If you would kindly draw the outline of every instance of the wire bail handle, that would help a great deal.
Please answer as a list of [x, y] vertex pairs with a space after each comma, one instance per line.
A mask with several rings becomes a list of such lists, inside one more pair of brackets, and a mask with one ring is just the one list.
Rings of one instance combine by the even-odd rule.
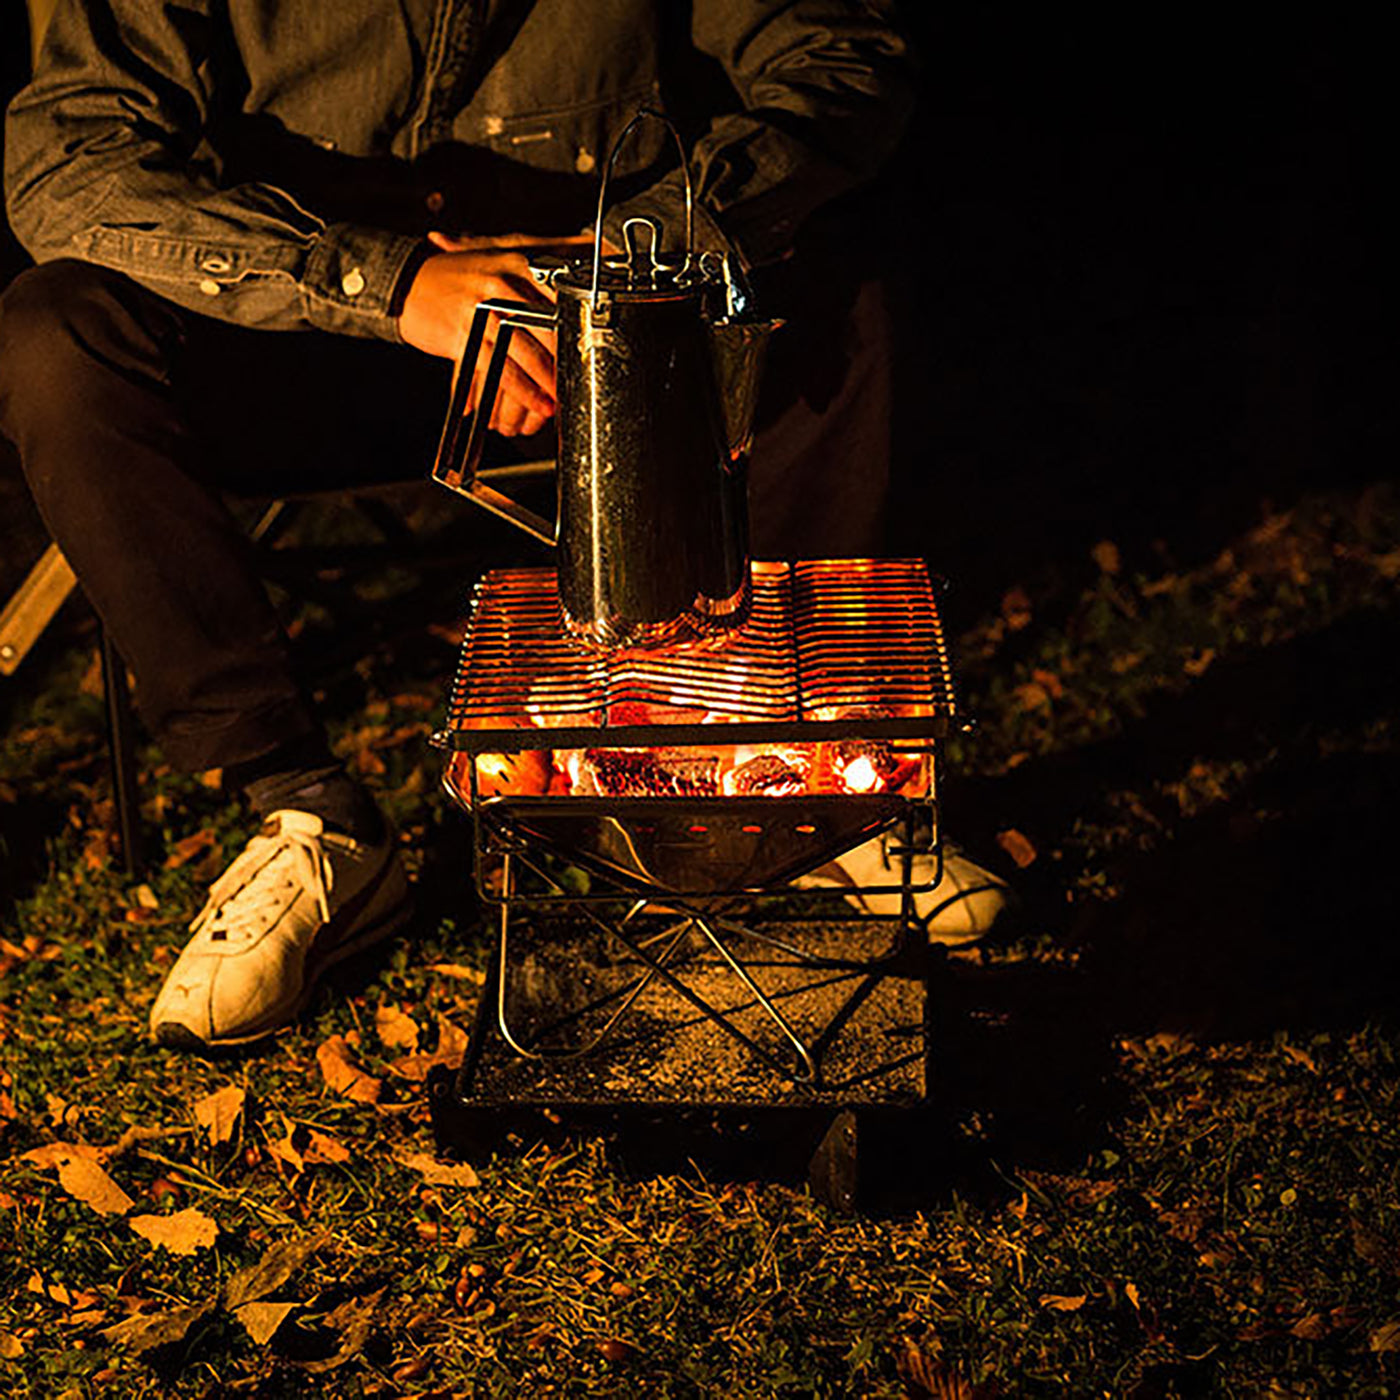
[[[682, 277], [689, 271], [694, 255], [694, 207], [693, 190], [687, 155], [678, 130], [668, 117], [652, 108], [641, 108], [615, 139], [607, 160], [600, 185], [594, 232], [594, 249], [591, 286], [590, 311], [597, 312], [602, 261], [603, 227], [608, 183], [621, 148], [634, 129], [645, 120], [654, 120], [663, 124], [670, 133], [679, 156], [685, 194], [685, 260], [676, 277]], [[659, 247], [652, 247], [653, 258], [660, 253]]]

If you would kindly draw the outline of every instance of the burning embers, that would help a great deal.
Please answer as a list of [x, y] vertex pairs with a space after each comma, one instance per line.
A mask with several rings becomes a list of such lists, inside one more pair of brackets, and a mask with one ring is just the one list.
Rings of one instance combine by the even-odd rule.
[[[483, 798], [502, 796], [682, 797], [687, 798], [741, 797], [786, 798], [807, 796], [894, 793], [909, 797], [926, 796], [928, 789], [925, 756], [901, 754], [890, 741], [860, 739], [829, 742], [674, 747], [531, 750], [513, 754], [485, 753], [476, 757], [477, 793]], [[468, 754], [457, 754], [449, 769], [449, 785], [463, 798], [468, 793]]]

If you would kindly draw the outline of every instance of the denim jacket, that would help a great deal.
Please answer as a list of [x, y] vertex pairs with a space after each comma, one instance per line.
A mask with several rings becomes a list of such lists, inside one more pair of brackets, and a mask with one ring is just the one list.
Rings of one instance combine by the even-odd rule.
[[[5, 195], [12, 228], [37, 261], [71, 256], [116, 268], [176, 303], [246, 326], [398, 338], [396, 309], [428, 231], [569, 233], [591, 223], [601, 169], [614, 136], [642, 104], [666, 110], [685, 126], [696, 195], [696, 246], [735, 249], [750, 266], [781, 259], [812, 212], [870, 176], [895, 143], [912, 102], [909, 50], [888, 16], [892, 0], [191, 0], [59, 0], [33, 80], [10, 105], [5, 132]], [[622, 218], [654, 214], [674, 239], [683, 225], [680, 169], [661, 125], [649, 122], [619, 155], [606, 227], [616, 242]], [[726, 103], [684, 109], [707, 75], [723, 74]]]

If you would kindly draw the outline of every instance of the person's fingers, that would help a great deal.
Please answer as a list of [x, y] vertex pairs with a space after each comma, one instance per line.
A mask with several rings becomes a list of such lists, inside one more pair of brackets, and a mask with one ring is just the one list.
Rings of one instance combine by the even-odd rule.
[[521, 436], [531, 436], [542, 431], [548, 422], [547, 417], [530, 411], [526, 416], [521, 431]]
[[518, 399], [513, 396], [499, 396], [495, 405], [490, 425], [496, 431], [505, 436], [516, 436], [520, 435], [530, 415], [528, 408]]
[[[513, 358], [508, 357], [504, 363], [497, 392], [497, 401], [511, 400], [519, 404], [523, 412], [533, 412], [544, 417], [552, 416], [556, 408], [552, 376], [542, 383], [524, 370]], [[468, 409], [474, 410], [480, 399], [487, 370], [488, 356], [484, 353], [478, 364], [469, 397]]]
[[543, 391], [552, 399], [556, 375], [556, 362], [549, 348], [528, 329], [518, 327], [513, 330], [508, 346], [509, 359]]

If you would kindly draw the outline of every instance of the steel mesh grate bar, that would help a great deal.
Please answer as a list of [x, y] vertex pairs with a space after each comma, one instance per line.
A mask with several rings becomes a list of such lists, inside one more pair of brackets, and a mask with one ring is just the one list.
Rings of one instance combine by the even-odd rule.
[[569, 728], [737, 722], [801, 723], [864, 715], [910, 717], [953, 713], [952, 675], [932, 585], [922, 560], [843, 560], [754, 564], [754, 600], [750, 619], [721, 646], [677, 648], [664, 652], [592, 652], [581, 649], [565, 632], [552, 569], [492, 570], [477, 586], [449, 707], [448, 726], [452, 729]]

